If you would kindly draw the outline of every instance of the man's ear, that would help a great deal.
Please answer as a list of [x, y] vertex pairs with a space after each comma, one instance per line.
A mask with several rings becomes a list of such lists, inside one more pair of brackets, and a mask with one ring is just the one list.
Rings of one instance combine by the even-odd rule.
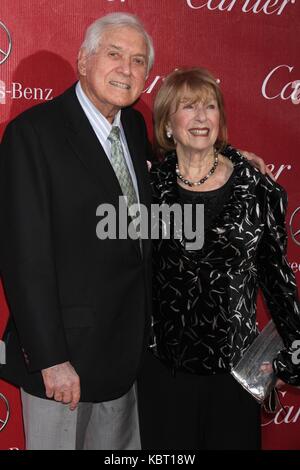
[[88, 56], [87, 52], [85, 48], [81, 48], [79, 51], [78, 57], [77, 64], [79, 75], [84, 76], [86, 75], [86, 65]]

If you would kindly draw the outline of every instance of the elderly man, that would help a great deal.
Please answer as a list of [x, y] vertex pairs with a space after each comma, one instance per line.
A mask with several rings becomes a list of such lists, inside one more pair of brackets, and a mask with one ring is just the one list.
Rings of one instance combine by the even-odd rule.
[[4, 336], [7, 350], [6, 365], [0, 369], [0, 377], [21, 387], [27, 449], [140, 449], [134, 385], [147, 335], [151, 282], [149, 274], [150, 240], [100, 239], [96, 237], [97, 207], [102, 203], [109, 203], [118, 208], [119, 196], [126, 196], [130, 201], [150, 205], [147, 163], [150, 150], [145, 124], [141, 115], [130, 107], [141, 94], [154, 57], [152, 41], [137, 18], [131, 15], [115, 13], [99, 19], [89, 27], [78, 57], [79, 82], [53, 101], [33, 108], [23, 113], [7, 127], [1, 146], [0, 216], [1, 224], [1, 264], [3, 281], [12, 314]]

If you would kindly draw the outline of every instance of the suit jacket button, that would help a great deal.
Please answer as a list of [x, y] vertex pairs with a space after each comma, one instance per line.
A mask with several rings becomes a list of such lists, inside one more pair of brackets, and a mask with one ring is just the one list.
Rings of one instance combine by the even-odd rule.
[[24, 349], [22, 348], [23, 355], [25, 360], [26, 364], [29, 365], [29, 361], [30, 363], [28, 355]]

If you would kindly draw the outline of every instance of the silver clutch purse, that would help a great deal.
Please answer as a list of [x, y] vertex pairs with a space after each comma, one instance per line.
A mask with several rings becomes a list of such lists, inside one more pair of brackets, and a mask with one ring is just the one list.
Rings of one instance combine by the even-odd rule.
[[279, 351], [284, 348], [283, 342], [277, 331], [274, 323], [271, 319], [266, 326], [255, 339], [236, 366], [232, 368], [231, 373], [235, 378], [258, 402], [262, 404], [268, 396], [275, 385], [276, 379], [275, 374], [269, 370], [274, 358], [275, 358]]

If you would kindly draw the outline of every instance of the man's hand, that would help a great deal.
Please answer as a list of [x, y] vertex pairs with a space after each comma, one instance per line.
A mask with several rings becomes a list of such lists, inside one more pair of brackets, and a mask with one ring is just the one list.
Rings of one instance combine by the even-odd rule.
[[247, 151], [241, 150], [240, 149], [240, 153], [256, 168], [263, 174], [267, 174], [274, 182], [276, 180], [275, 179], [272, 173], [265, 163], [264, 160], [253, 153]]
[[70, 403], [70, 410], [74, 411], [78, 404], [80, 399], [80, 380], [78, 375], [70, 362], [66, 362], [42, 370], [42, 374], [46, 391], [46, 396], [49, 398], [53, 398], [57, 401], [67, 404]]

